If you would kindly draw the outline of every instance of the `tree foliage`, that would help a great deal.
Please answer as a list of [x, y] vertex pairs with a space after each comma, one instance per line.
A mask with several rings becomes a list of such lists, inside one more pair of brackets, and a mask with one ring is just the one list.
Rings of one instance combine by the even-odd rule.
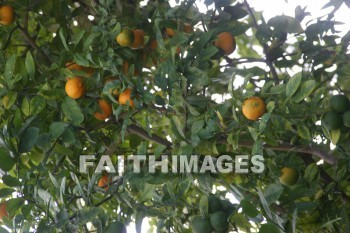
[[[318, 18], [311, 18], [306, 9], [296, 8], [294, 17], [279, 15], [267, 21], [244, 0], [204, 0], [209, 9], [202, 14], [194, 0], [178, 1], [177, 7], [170, 7], [168, 1], [150, 0], [145, 4], [130, 0], [88, 0], [10, 1], [5, 3], [15, 9], [15, 22], [8, 26], [0, 26], [1, 53], [0, 58], [0, 96], [2, 100], [0, 111], [0, 167], [2, 174], [0, 197], [7, 205], [8, 217], [3, 217], [1, 231], [34, 232], [107, 232], [135, 221], [136, 232], [140, 232], [143, 218], [150, 218], [151, 228], [161, 232], [191, 232], [209, 225], [203, 230], [259, 232], [349, 232], [350, 130], [345, 126], [331, 130], [320, 122], [324, 113], [330, 111], [330, 98], [335, 93], [350, 94], [349, 33], [339, 37], [334, 16], [344, 1], [331, 0], [324, 3], [331, 13]], [[183, 173], [150, 173], [145, 168], [138, 174], [127, 166], [123, 175], [110, 174], [111, 184], [106, 178], [107, 188], [97, 182], [103, 174], [79, 173], [80, 155], [109, 155], [115, 164], [119, 155], [163, 155], [179, 155], [264, 155], [265, 171], [259, 174]], [[120, 46], [114, 38], [125, 28], [145, 30], [144, 48], [136, 49]], [[250, 121], [244, 117], [241, 110], [244, 100], [256, 95], [264, 99], [267, 111], [258, 121]], [[77, 99], [69, 98], [65, 92], [66, 78], [81, 76], [86, 86], [85, 96]], [[226, 55], [216, 47], [214, 41], [220, 32], [230, 32], [234, 37], [238, 47], [232, 55]], [[112, 104], [113, 113], [105, 122], [94, 118], [101, 97]], [[280, 179], [284, 166], [297, 171], [298, 179], [294, 185], [282, 185]], [[128, 100], [125, 105], [120, 105], [115, 93], [121, 93], [128, 88], [132, 89], [133, 108]], [[75, 70], [66, 65], [69, 61], [94, 70]], [[243, 85], [233, 85], [240, 77], [244, 80]], [[238, 203], [230, 203], [228, 196], [234, 196]], [[185, 24], [191, 24], [194, 31], [185, 29]], [[166, 28], [173, 30], [174, 35], [167, 34]]]

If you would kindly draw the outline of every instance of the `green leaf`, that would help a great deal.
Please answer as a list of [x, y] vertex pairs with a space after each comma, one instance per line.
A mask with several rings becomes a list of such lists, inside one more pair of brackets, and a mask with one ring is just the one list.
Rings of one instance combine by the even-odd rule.
[[37, 141], [39, 133], [39, 128], [35, 127], [28, 127], [23, 133], [20, 138], [19, 149], [19, 150], [21, 153], [28, 152], [30, 151]]
[[75, 100], [71, 98], [67, 97], [63, 100], [61, 108], [64, 114], [73, 124], [74, 125], [78, 126], [79, 125], [84, 121], [84, 116], [80, 108]]
[[278, 16], [276, 16], [272, 18], [268, 21], [268, 24], [273, 27], [276, 31], [280, 32], [295, 33], [299, 33], [303, 31], [303, 30], [299, 22], [294, 18], [290, 16], [282, 15]]
[[32, 115], [40, 113], [44, 108], [45, 110], [46, 104], [46, 102], [44, 98], [40, 96], [35, 96], [35, 97], [31, 99], [30, 104], [30, 111]]
[[4, 72], [6, 80], [9, 81], [11, 80], [14, 74], [14, 71], [16, 63], [16, 54], [14, 53], [6, 60], [5, 73]]
[[304, 179], [310, 183], [312, 183], [318, 176], [318, 167], [315, 163], [311, 163], [306, 169], [305, 171], [304, 178]]
[[28, 51], [26, 56], [25, 65], [27, 72], [27, 73], [30, 78], [34, 77], [35, 73], [35, 65], [34, 60], [32, 56], [30, 51]]
[[300, 137], [304, 139], [309, 140], [311, 139], [311, 135], [308, 127], [303, 124], [299, 124], [297, 127], [297, 132]]
[[297, 90], [300, 85], [302, 77], [302, 74], [300, 73], [298, 73], [289, 79], [289, 80], [286, 85], [286, 93], [287, 97], [292, 97], [293, 95]]
[[173, 117], [171, 118], [176, 128], [176, 129], [182, 138], [184, 139], [186, 138], [183, 132], [183, 126], [179, 118], [180, 117], [173, 115], [175, 116], [171, 116]]
[[300, 89], [293, 98], [293, 101], [298, 103], [299, 102], [303, 100], [311, 94], [314, 90], [316, 86], [316, 81], [312, 80], [308, 80], [302, 84]]
[[14, 159], [11, 156], [9, 151], [2, 147], [0, 147], [0, 169], [4, 171], [10, 171], [14, 165], [15, 163]]
[[336, 145], [338, 142], [340, 138], [341, 134], [341, 129], [337, 129], [335, 130], [331, 130], [330, 133], [330, 138], [333, 144]]
[[60, 122], [54, 122], [52, 123], [51, 123], [49, 127], [49, 131], [53, 139], [56, 139], [60, 137], [64, 132], [67, 126], [67, 124]]
[[5, 109], [9, 109], [15, 102], [17, 98], [17, 93], [12, 91], [11, 91], [7, 93], [8, 94], [4, 96], [2, 100], [3, 102], [4, 107]]
[[249, 217], [253, 218], [259, 215], [261, 213], [257, 210], [256, 206], [255, 206], [247, 200], [243, 199], [240, 203], [240, 204], [242, 208], [243, 212], [244, 213]]
[[2, 188], [4, 189], [0, 189], [0, 198], [9, 197], [7, 196], [13, 195], [11, 194], [15, 192], [15, 191], [14, 189], [6, 188]]
[[61, 29], [59, 31], [59, 35], [63, 45], [68, 52], [69, 50], [69, 48], [68, 48], [64, 33], [63, 29], [64, 30], [61, 26]]
[[261, 118], [259, 125], [259, 131], [262, 132], [264, 131], [266, 127], [269, 120], [270, 120], [271, 114], [272, 113], [265, 113]]
[[10, 216], [14, 215], [15, 212], [19, 210], [20, 210], [24, 203], [24, 199], [22, 198], [13, 198], [7, 201], [7, 210]]
[[199, 201], [199, 210], [202, 216], [203, 215], [207, 215], [208, 213], [208, 197], [206, 195], [202, 195], [202, 196]]
[[280, 228], [277, 225], [273, 224], [262, 224], [260, 228], [259, 233], [280, 233], [282, 232]]
[[29, 98], [24, 97], [22, 100], [22, 104], [21, 109], [23, 113], [25, 116], [29, 116], [30, 112], [30, 103], [28, 99]]
[[4, 183], [6, 185], [10, 187], [12, 187], [21, 186], [21, 182], [16, 178], [9, 175], [4, 175], [3, 177], [2, 175], [2, 180]]
[[283, 192], [283, 186], [279, 184], [269, 184], [266, 188], [264, 192], [265, 197], [268, 203], [270, 204], [278, 200], [281, 195]]
[[269, 218], [272, 219], [272, 214], [267, 201], [263, 193], [260, 188], [257, 188], [258, 190], [259, 197], [264, 210]]

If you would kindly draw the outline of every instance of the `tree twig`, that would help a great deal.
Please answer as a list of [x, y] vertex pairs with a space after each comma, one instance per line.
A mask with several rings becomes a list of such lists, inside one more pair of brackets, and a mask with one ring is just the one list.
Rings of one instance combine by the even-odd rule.
[[[275, 83], [277, 85], [279, 82], [278, 76], [275, 68], [272, 62], [269, 51], [269, 47], [266, 43], [262, 43], [264, 53], [266, 57], [266, 61], [265, 61], [268, 66], [269, 66], [270, 70], [271, 73]], [[248, 4], [247, 0], [244, 0], [244, 3], [251, 17], [252, 17], [253, 25], [257, 30], [258, 28], [258, 24], [256, 19], [249, 4]]]
[[26, 30], [16, 21], [16, 24], [19, 29], [25, 38], [28, 43], [35, 49], [45, 57], [45, 59], [44, 59], [48, 66], [49, 65], [53, 64], [51, 59], [36, 43]]
[[[281, 144], [276, 146], [266, 145], [263, 148], [278, 151], [289, 151], [308, 154], [316, 156], [319, 158], [332, 165], [334, 165], [338, 162], [336, 158], [328, 154], [317, 148], [310, 146], [297, 146], [286, 143]], [[155, 135], [149, 135], [147, 131], [138, 126], [134, 125], [130, 125], [126, 128], [129, 133], [137, 135], [146, 140], [154, 142], [165, 146], [169, 148], [174, 146], [173, 144], [167, 140], [159, 136]], [[240, 141], [238, 144], [239, 147], [245, 147], [250, 148], [254, 146], [254, 142], [248, 141]], [[227, 144], [227, 137], [222, 137], [218, 139], [218, 143]]]

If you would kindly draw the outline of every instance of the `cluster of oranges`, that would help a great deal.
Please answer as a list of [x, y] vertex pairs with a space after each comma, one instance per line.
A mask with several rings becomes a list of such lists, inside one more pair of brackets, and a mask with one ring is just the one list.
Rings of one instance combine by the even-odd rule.
[[129, 47], [133, 49], [138, 49], [143, 47], [144, 43], [144, 38], [145, 34], [143, 30], [139, 29], [134, 29], [124, 28], [118, 35], [116, 38], [116, 40], [120, 46], [127, 47]]
[[[66, 68], [73, 71], [77, 71], [85, 75], [80, 76], [76, 76], [71, 78], [67, 78], [65, 88], [66, 94], [70, 97], [74, 99], [79, 99], [85, 95], [86, 89], [84, 78], [91, 77], [95, 71], [94, 68], [82, 66], [77, 64], [73, 62], [69, 62], [66, 64]], [[111, 104], [107, 100], [103, 99], [99, 99], [98, 102], [99, 110], [94, 113], [94, 117], [99, 120], [104, 120], [111, 116], [113, 112]], [[132, 99], [131, 100], [132, 90], [128, 88], [120, 94], [119, 97], [119, 104], [124, 105], [129, 104], [130, 107], [134, 107], [134, 103]], [[105, 84], [115, 80], [115, 78], [108, 78], [105, 82]], [[114, 89], [113, 95], [119, 94]], [[128, 62], [125, 62], [126, 66], [128, 66]], [[128, 69], [128, 67], [125, 68]]]
[[0, 24], [3, 25], [9, 25], [13, 23], [15, 18], [15, 15], [13, 7], [6, 5], [0, 7]]
[[[84, 96], [86, 91], [85, 79], [93, 75], [95, 71], [94, 68], [82, 66], [73, 62], [66, 63], [66, 68], [77, 73], [72, 77], [68, 78], [65, 87], [66, 94], [73, 99], [78, 99]], [[116, 37], [117, 43], [122, 47], [128, 47], [132, 49], [143, 49], [154, 51], [159, 47], [156, 39], [151, 40], [149, 44], [146, 39], [145, 32], [141, 29], [123, 28]], [[213, 44], [219, 49], [223, 51], [226, 56], [230, 54], [236, 49], [236, 44], [234, 36], [229, 32], [223, 32], [218, 34]], [[99, 120], [105, 120], [113, 114], [112, 106], [107, 99], [99, 99], [98, 102], [99, 110], [94, 113], [94, 117]], [[116, 89], [112, 90], [112, 95], [118, 99], [119, 104], [134, 107], [134, 102], [132, 98], [133, 94], [133, 90], [130, 88], [126, 88], [121, 94]], [[163, 36], [164, 43], [167, 43], [168, 39], [176, 35], [177, 30], [166, 26], [164, 29], [164, 38]], [[182, 21], [177, 21], [177, 25], [182, 32], [189, 33], [193, 33], [193, 28], [191, 24], [180, 22]], [[128, 61], [124, 61], [122, 70], [124, 74], [128, 74], [130, 65]], [[106, 78], [105, 85], [109, 82], [116, 80], [118, 78]], [[147, 61], [149, 57], [147, 55], [142, 57], [145, 62], [144, 66], [147, 67]], [[138, 70], [134, 68], [134, 76], [138, 76]], [[180, 49], [178, 46], [176, 53], [180, 54]], [[152, 66], [156, 64], [153, 60]], [[148, 43], [148, 47], [144, 46]], [[157, 57], [161, 60], [162, 58]]]

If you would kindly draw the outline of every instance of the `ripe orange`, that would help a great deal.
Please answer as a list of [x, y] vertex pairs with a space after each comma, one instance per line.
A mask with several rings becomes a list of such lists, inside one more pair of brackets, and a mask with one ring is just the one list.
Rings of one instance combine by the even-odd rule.
[[83, 71], [88, 74], [87, 75], [89, 78], [95, 71], [95, 69], [94, 68], [82, 66], [77, 64], [73, 62], [68, 62], [65, 64], [67, 69], [72, 70]]
[[131, 98], [131, 94], [132, 90], [129, 88], [126, 89], [126, 90], [119, 95], [119, 104], [123, 105], [127, 105], [128, 100], [129, 102], [129, 106], [134, 107], [134, 104], [132, 99]]
[[[98, 187], [102, 188], [103, 186], [105, 191], [106, 190], [107, 191], [109, 187], [107, 186], [106, 185], [107, 185], [111, 184], [112, 180], [113, 179], [108, 177], [110, 176], [106, 175], [104, 175], [99, 179], [98, 183]], [[106, 186], [105, 188], [104, 186], [105, 186]]]
[[124, 47], [132, 45], [132, 44], [134, 41], [134, 32], [130, 29], [123, 29], [118, 35], [116, 38], [116, 40], [118, 43], [120, 45]]
[[183, 32], [188, 33], [192, 33], [193, 32], [193, 28], [191, 24], [187, 23], [184, 23], [183, 28]]
[[217, 37], [214, 44], [215, 44], [216, 47], [224, 51], [225, 55], [228, 55], [232, 53], [236, 48], [236, 42], [234, 36], [229, 32], [221, 32]]
[[264, 100], [259, 97], [254, 96], [245, 100], [242, 107], [242, 111], [245, 117], [250, 120], [256, 120], [261, 117], [265, 112], [266, 114], [266, 106]]
[[135, 29], [134, 31], [133, 29], [134, 36], [134, 40], [131, 46], [130, 46], [131, 48], [136, 49], [143, 47], [144, 41], [144, 31], [140, 29]]
[[173, 37], [175, 35], [175, 31], [171, 28], [166, 28], [165, 31], [167, 36], [169, 37]]
[[75, 77], [73, 78], [69, 78], [66, 83], [65, 88], [66, 94], [72, 98], [75, 99], [77, 99], [83, 96], [85, 92], [85, 85], [81, 77]]
[[0, 7], [0, 24], [5, 25], [9, 25], [13, 23], [15, 18], [14, 9], [10, 6], [5, 6], [7, 5]]
[[100, 99], [98, 102], [100, 110], [101, 111], [96, 111], [94, 114], [95, 118], [102, 121], [106, 119], [110, 116], [112, 115], [112, 108], [111, 104], [106, 101], [107, 100]]
[[0, 222], [4, 216], [8, 217], [7, 209], [6, 211], [7, 206], [6, 202], [4, 202], [0, 204]]

